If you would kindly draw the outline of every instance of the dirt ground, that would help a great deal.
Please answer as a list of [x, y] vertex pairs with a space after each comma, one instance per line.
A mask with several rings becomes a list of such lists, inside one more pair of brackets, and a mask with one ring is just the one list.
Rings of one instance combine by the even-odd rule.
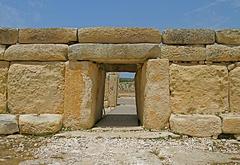
[[169, 132], [150, 132], [137, 127], [132, 127], [127, 129], [96, 129], [85, 131], [77, 131], [63, 132], [54, 136], [42, 137], [15, 135], [6, 136], [0, 138], [0, 165], [13, 165], [17, 164], [24, 165], [40, 165], [55, 164], [53, 165], [68, 164], [187, 164], [191, 165], [198, 164], [240, 164], [240, 141], [227, 139], [194, 138], [176, 135]]

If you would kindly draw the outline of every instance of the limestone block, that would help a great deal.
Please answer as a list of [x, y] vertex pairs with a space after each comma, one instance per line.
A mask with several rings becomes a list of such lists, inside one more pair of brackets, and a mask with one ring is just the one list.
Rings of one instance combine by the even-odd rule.
[[68, 45], [62, 44], [19, 44], [17, 45], [13, 45], [8, 48], [5, 52], [4, 59], [10, 61], [19, 61], [23, 60], [40, 61], [61, 61], [66, 60], [66, 59], [68, 52]]
[[176, 46], [166, 45], [162, 45], [161, 48], [161, 58], [164, 59], [168, 59], [171, 61], [204, 61], [206, 58], [206, 49], [202, 46], [193, 46], [195, 45], [187, 46]]
[[15, 44], [17, 42], [18, 38], [18, 29], [8, 28], [1, 28], [0, 26], [0, 44], [10, 45], [11, 44]]
[[116, 107], [117, 105], [118, 89], [118, 85], [119, 75], [116, 73], [112, 73], [108, 74], [108, 88], [110, 88], [106, 91], [108, 91], [108, 106], [111, 107]]
[[213, 44], [215, 41], [215, 33], [213, 30], [205, 29], [166, 29], [162, 34], [162, 42], [165, 44], [176, 44], [180, 45], [189, 44], [193, 45], [194, 44]]
[[104, 96], [104, 107], [107, 107], [105, 108], [109, 107], [108, 102], [108, 97], [109, 93], [108, 95], [109, 91], [108, 93], [109, 87], [108, 88], [109, 81], [108, 76], [110, 72], [107, 72], [105, 78], [105, 83]]
[[240, 45], [240, 29], [222, 29], [224, 30], [220, 30], [216, 31], [216, 42], [221, 44], [234, 45]]
[[222, 62], [233, 61], [240, 61], [240, 46], [236, 46], [232, 47], [232, 46], [219, 45], [215, 44], [216, 45], [207, 45], [207, 50], [206, 48], [207, 54], [207, 60], [210, 61], [214, 61], [219, 62], [224, 61]]
[[102, 27], [98, 27], [94, 28], [82, 28], [78, 30], [78, 39], [80, 43], [160, 43], [161, 41], [161, 35], [159, 30], [150, 28], [122, 28]]
[[96, 98], [97, 96], [96, 107], [96, 121], [100, 120], [102, 118], [104, 106], [104, 100], [105, 82], [106, 74], [105, 70], [104, 70], [100, 68], [99, 67], [98, 74], [97, 79], [98, 77], [97, 83], [98, 81], [97, 90], [97, 94]]
[[123, 64], [136, 63], [143, 62], [148, 59], [151, 58], [155, 58], [160, 56], [160, 48], [158, 44], [74, 44], [76, 45], [71, 45], [69, 48], [69, 53], [68, 55], [70, 60], [88, 60], [97, 62], [112, 63], [119, 63]]
[[19, 32], [19, 43], [26, 43], [37, 44], [41, 43], [45, 44], [54, 43], [67, 43], [76, 42], [77, 40], [77, 29], [71, 28], [49, 28], [35, 29], [28, 28], [24, 29], [20, 29]]
[[143, 101], [143, 125], [145, 128], [152, 129], [162, 129], [166, 127], [167, 126], [171, 111], [170, 112], [169, 103], [169, 61], [166, 59], [151, 59], [146, 62], [143, 67], [142, 74], [142, 87], [144, 88], [144, 92], [142, 93], [144, 98]]
[[44, 62], [46, 63], [40, 62], [30, 62], [26, 63], [22, 62], [20, 63], [12, 63], [9, 70], [8, 75], [8, 107], [10, 112], [14, 114], [25, 114], [32, 113], [36, 114], [49, 113], [63, 113], [64, 95], [64, 69], [65, 65], [61, 62]]
[[59, 131], [62, 127], [62, 115], [58, 114], [39, 114], [41, 115], [33, 114], [27, 114], [23, 115], [20, 115], [19, 118], [19, 124], [20, 132], [21, 134], [25, 134], [40, 135], [53, 134]]
[[173, 132], [181, 134], [190, 135], [190, 136], [205, 137], [216, 136], [220, 134], [221, 132], [221, 120], [219, 117], [212, 115], [201, 115], [197, 114], [193, 115], [176, 115], [172, 114], [170, 118], [170, 127]]
[[230, 97], [229, 95], [230, 105], [230, 110], [233, 112], [240, 112], [240, 67], [236, 67], [236, 68], [229, 72], [229, 81], [230, 87], [229, 91]]
[[137, 70], [137, 65], [135, 64], [105, 64], [103, 65], [106, 72], [136, 72]]
[[139, 68], [136, 73], [135, 76], [135, 93], [136, 105], [138, 118], [140, 121], [142, 125], [143, 123], [143, 88], [141, 88], [141, 83], [143, 83], [142, 80], [141, 75], [142, 77], [142, 70], [143, 69]]
[[11, 134], [19, 132], [18, 124], [17, 119], [15, 115], [7, 114], [0, 114], [0, 135], [4, 135]]
[[4, 58], [4, 54], [6, 47], [5, 45], [0, 45], [0, 60], [3, 60]]
[[0, 61], [0, 114], [2, 113], [6, 113], [6, 102], [7, 96], [6, 98], [7, 88], [7, 79], [9, 64], [9, 62], [4, 61]]
[[97, 92], [98, 76], [99, 71], [97, 65], [91, 62], [84, 61], [82, 62], [70, 62], [72, 61], [66, 63], [65, 82], [65, 88], [64, 111], [64, 127], [71, 128], [69, 129], [75, 130], [83, 128], [91, 128], [95, 123], [97, 119], [96, 105], [97, 101]]
[[220, 112], [228, 111], [228, 71], [226, 66], [214, 65], [182, 65], [172, 64], [170, 67], [170, 80], [171, 102], [171, 108], [172, 112], [176, 113], [189, 114], [197, 113], [210, 114], [214, 114]]
[[222, 129], [223, 133], [236, 134], [240, 134], [240, 114], [223, 114], [222, 116], [221, 114], [222, 122]]

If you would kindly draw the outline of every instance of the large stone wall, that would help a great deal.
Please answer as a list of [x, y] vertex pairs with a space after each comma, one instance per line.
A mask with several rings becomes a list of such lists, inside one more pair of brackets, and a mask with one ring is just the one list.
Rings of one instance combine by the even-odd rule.
[[33, 29], [18, 29], [0, 28], [0, 134], [22, 133], [39, 135], [58, 132], [63, 127], [74, 130], [93, 127], [96, 122], [101, 119], [104, 100], [105, 77], [106, 72], [135, 71], [135, 88], [138, 117], [144, 128], [151, 129], [169, 129], [176, 133], [202, 137], [211, 136], [217, 136], [222, 133], [240, 135], [240, 29], [229, 29], [216, 31], [208, 29], [169, 29], [162, 32], [158, 30], [149, 28], [103, 28], [85, 28], [81, 29], [67, 28]]

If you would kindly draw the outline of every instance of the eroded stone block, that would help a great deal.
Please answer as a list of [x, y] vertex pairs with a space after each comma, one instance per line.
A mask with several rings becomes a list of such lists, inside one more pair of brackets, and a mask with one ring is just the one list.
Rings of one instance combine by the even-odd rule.
[[240, 46], [230, 46], [220, 45], [214, 44], [216, 45], [207, 45], [206, 52], [207, 50], [207, 61], [214, 61], [219, 62], [224, 61], [222, 62], [235, 61], [240, 61]]
[[161, 58], [164, 59], [169, 59], [169, 61], [204, 61], [206, 58], [206, 49], [202, 46], [178, 46], [162, 45], [161, 48]]
[[5, 45], [15, 44], [17, 42], [18, 38], [18, 29], [8, 28], [0, 28], [0, 44], [7, 44]]
[[213, 44], [215, 41], [215, 33], [213, 30], [205, 29], [166, 29], [162, 34], [162, 39], [164, 44], [176, 44], [181, 45], [188, 44], [192, 45], [193, 44]]
[[159, 30], [150, 28], [122, 28], [102, 27], [98, 27], [94, 28], [84, 28], [78, 29], [78, 39], [80, 43], [160, 43], [161, 41], [161, 35]]
[[5, 113], [7, 108], [6, 107], [6, 102], [7, 96], [6, 98], [7, 88], [7, 79], [9, 64], [9, 62], [4, 61], [0, 61], [0, 114], [3, 113]]
[[142, 70], [142, 74], [141, 87], [143, 87], [143, 112], [143, 125], [145, 128], [152, 129], [162, 129], [166, 127], [167, 126], [171, 111], [170, 112], [169, 103], [169, 61], [166, 59], [152, 59], [147, 61], [144, 65]]
[[222, 116], [221, 114], [222, 122], [222, 129], [223, 133], [236, 134], [240, 134], [240, 114], [223, 114]]
[[240, 67], [236, 67], [236, 68], [229, 72], [229, 77], [230, 87], [229, 91], [230, 97], [229, 95], [230, 103], [230, 108], [231, 112], [240, 112]]
[[59, 131], [62, 127], [62, 115], [58, 114], [39, 114], [41, 115], [33, 114], [28, 114], [24, 115], [20, 115], [19, 118], [19, 124], [20, 132], [21, 134], [25, 134], [40, 135], [53, 134]]
[[19, 43], [26, 43], [37, 44], [41, 43], [45, 44], [54, 43], [67, 43], [76, 42], [77, 40], [77, 29], [71, 28], [49, 28], [35, 29], [28, 28], [24, 29], [20, 29], [19, 32]]
[[144, 99], [143, 95], [143, 91], [144, 89], [145, 88], [141, 87], [141, 85], [145, 79], [142, 79], [142, 69], [143, 68], [139, 67], [138, 68], [135, 75], [135, 93], [136, 105], [138, 118], [142, 125], [143, 125], [143, 97]]
[[17, 45], [13, 45], [8, 48], [5, 53], [4, 58], [5, 60], [12, 61], [30, 60], [33, 61], [65, 61], [68, 53], [68, 45], [60, 44], [19, 44]]
[[5, 45], [0, 45], [0, 60], [3, 60], [4, 58], [4, 54], [6, 47]]
[[66, 63], [65, 84], [65, 89], [64, 112], [64, 126], [74, 130], [84, 128], [91, 128], [95, 123], [98, 118], [97, 113], [97, 84], [100, 83], [98, 77], [99, 70], [97, 64], [90, 62], [85, 61], [81, 62], [70, 62], [72, 61]]
[[228, 111], [228, 71], [226, 66], [214, 65], [182, 65], [172, 64], [170, 67], [170, 80], [171, 102], [171, 108], [172, 112], [176, 113], [189, 114], [199, 113], [208, 114], [214, 114], [220, 112]]
[[11, 134], [19, 132], [18, 124], [17, 119], [18, 118], [14, 115], [8, 114], [0, 114], [0, 135], [4, 135]]
[[160, 57], [160, 48], [158, 44], [74, 44], [76, 45], [71, 45], [69, 48], [69, 60], [88, 60], [97, 62], [110, 63], [119, 63], [123, 64], [136, 63], [143, 62], [150, 58], [153, 58]]
[[107, 93], [108, 91], [107, 97], [108, 103], [108, 107], [116, 107], [117, 105], [118, 88], [118, 83], [119, 75], [116, 73], [111, 73], [107, 75], [108, 83], [108, 88]]
[[64, 93], [64, 67], [65, 67], [64, 63], [50, 62], [41, 63], [39, 62], [31, 62], [27, 63], [23, 62], [21, 63], [12, 63], [9, 70], [8, 75], [8, 107], [10, 112], [14, 114], [21, 114], [32, 113], [36, 114], [49, 113], [55, 114], [56, 113], [63, 113]]
[[188, 135], [192, 136], [203, 137], [217, 136], [218, 135], [221, 133], [221, 120], [219, 117], [212, 115], [201, 115], [197, 114], [193, 115], [176, 115], [172, 114], [170, 118], [170, 126], [172, 131], [176, 133]]
[[220, 30], [216, 31], [216, 42], [221, 44], [234, 45], [240, 45], [240, 29], [222, 29], [224, 30]]

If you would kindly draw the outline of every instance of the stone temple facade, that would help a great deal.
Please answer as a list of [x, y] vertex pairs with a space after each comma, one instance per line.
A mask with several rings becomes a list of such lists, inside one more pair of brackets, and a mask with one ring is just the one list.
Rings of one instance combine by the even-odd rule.
[[208, 29], [168, 29], [162, 32], [156, 29], [146, 28], [121, 28], [101, 27], [99, 28], [84, 28], [80, 29], [68, 28], [33, 29], [16, 29], [0, 28], [0, 134], [9, 134], [16, 133], [40, 135], [57, 132], [63, 128], [67, 128], [72, 130], [92, 128], [96, 122], [102, 118], [102, 111], [104, 107], [104, 91], [106, 72], [136, 72], [135, 81], [137, 109], [138, 117], [143, 127], [147, 129], [159, 130], [168, 129], [176, 133], [200, 137], [217, 136], [222, 133], [240, 135], [240, 29], [227, 29], [215, 31]]

